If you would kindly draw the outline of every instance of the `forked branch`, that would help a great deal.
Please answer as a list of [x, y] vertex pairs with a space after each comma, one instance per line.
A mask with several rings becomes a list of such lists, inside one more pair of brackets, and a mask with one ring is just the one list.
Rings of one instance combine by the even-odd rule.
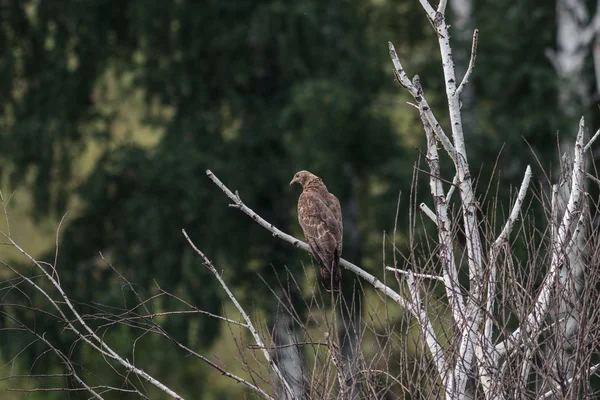
[[[422, 331], [428, 345], [428, 349], [438, 364], [438, 369], [444, 368], [445, 364], [443, 360], [443, 350], [435, 332], [431, 327], [431, 322], [427, 323], [428, 316], [414, 305], [412, 301], [408, 300], [384, 284], [377, 278], [355, 265], [341, 258], [340, 265], [346, 269], [353, 272], [367, 281], [376, 289], [381, 291], [408, 311], [422, 322], [421, 326], [429, 328]], [[246, 205], [243, 202], [238, 194], [235, 194], [228, 188], [208, 169], [206, 172], [209, 178], [234, 202], [231, 206], [240, 210], [246, 214], [263, 227], [272, 233], [274, 237], [281, 239], [308, 252], [310, 248], [306, 243], [283, 232], [261, 217]]]
[[219, 282], [221, 286], [231, 300], [246, 322], [246, 326], [251, 333], [257, 345], [262, 351], [264, 356], [272, 370], [273, 370], [284, 387], [289, 399], [293, 399], [293, 392], [291, 387], [285, 378], [277, 365], [272, 358], [262, 340], [260, 335], [254, 326], [250, 318], [231, 291], [221, 276], [212, 263], [201, 250], [198, 249], [189, 237], [186, 231], [182, 230], [184, 236], [193, 249], [203, 260], [205, 265]]

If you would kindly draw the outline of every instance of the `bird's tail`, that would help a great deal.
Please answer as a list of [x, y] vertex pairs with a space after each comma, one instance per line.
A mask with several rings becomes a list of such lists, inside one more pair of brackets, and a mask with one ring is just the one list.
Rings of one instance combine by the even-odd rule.
[[322, 284], [327, 291], [341, 291], [341, 271], [339, 266], [339, 262], [340, 258], [336, 250], [336, 253], [329, 268], [321, 267], [320, 271]]

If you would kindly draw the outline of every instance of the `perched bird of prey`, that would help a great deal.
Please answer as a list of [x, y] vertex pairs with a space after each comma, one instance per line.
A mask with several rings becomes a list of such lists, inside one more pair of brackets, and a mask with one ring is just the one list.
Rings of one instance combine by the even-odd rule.
[[320, 266], [321, 281], [327, 291], [339, 291], [341, 287], [341, 274], [339, 263], [342, 252], [343, 229], [340, 203], [336, 196], [330, 193], [321, 179], [308, 171], [303, 170], [296, 173], [290, 184], [298, 183], [302, 185], [303, 189], [298, 201], [298, 219], [310, 248], [312, 255]]

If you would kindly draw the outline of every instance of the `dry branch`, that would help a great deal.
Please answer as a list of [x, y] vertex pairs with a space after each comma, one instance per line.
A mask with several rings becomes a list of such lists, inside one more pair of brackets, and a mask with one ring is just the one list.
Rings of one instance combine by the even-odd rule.
[[270, 355], [265, 346], [260, 335], [254, 326], [250, 318], [231, 291], [223, 279], [210, 260], [206, 257], [204, 253], [198, 249], [188, 236], [185, 230], [182, 230], [183, 234], [190, 245], [198, 255], [200, 255], [204, 261], [204, 264], [216, 278], [246, 322], [247, 328], [251, 333], [258, 347], [262, 350], [263, 354], [269, 365], [275, 373], [286, 390], [288, 398], [293, 400], [293, 392], [291, 387]]

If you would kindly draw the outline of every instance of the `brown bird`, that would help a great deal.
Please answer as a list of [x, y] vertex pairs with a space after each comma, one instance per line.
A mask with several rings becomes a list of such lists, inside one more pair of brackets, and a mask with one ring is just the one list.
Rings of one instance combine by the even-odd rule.
[[336, 196], [330, 193], [321, 179], [308, 171], [303, 170], [296, 173], [290, 184], [298, 183], [302, 185], [303, 189], [298, 201], [298, 219], [310, 248], [312, 256], [316, 259], [320, 267], [321, 280], [324, 287], [327, 291], [339, 291], [341, 287], [341, 274], [339, 263], [342, 252], [343, 229], [340, 203]]

